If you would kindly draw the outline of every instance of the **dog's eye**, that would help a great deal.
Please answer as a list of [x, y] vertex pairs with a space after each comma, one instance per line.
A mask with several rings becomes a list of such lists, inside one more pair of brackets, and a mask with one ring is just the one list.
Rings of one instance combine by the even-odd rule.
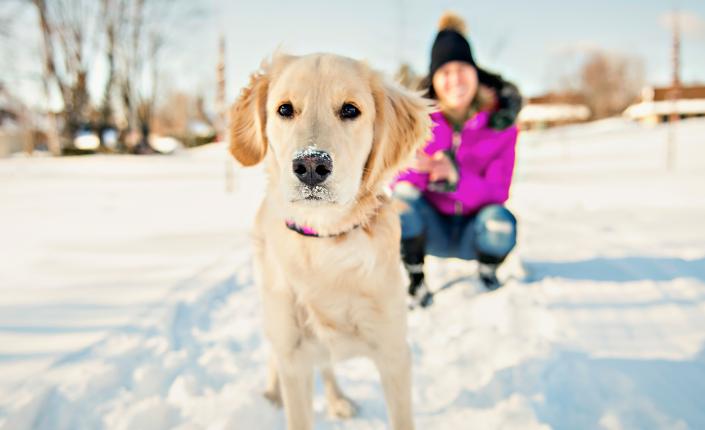
[[339, 114], [342, 119], [353, 119], [357, 117], [361, 114], [360, 110], [352, 104], [348, 103], [344, 103], [340, 110]]
[[291, 103], [284, 103], [279, 106], [278, 110], [278, 114], [281, 116], [285, 118], [290, 118], [294, 116], [294, 109]]

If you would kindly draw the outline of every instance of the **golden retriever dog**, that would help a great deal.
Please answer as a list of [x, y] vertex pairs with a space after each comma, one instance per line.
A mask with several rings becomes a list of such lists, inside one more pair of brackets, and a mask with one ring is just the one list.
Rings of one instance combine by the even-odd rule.
[[413, 429], [411, 397], [411, 358], [406, 339], [406, 277], [400, 264], [400, 227], [398, 213], [385, 194], [383, 186], [425, 140], [430, 130], [429, 105], [424, 99], [382, 79], [380, 75], [361, 62], [330, 54], [295, 56], [277, 54], [255, 74], [234, 105], [231, 115], [230, 150], [239, 163], [249, 167], [265, 159], [268, 182], [266, 194], [257, 216], [254, 228], [256, 279], [262, 294], [265, 331], [273, 349], [267, 395], [272, 401], [282, 400], [289, 429], [300, 430], [313, 428], [313, 371], [315, 365], [321, 366], [329, 412], [342, 417], [353, 415], [355, 406], [341, 393], [329, 364], [345, 358], [362, 355], [371, 358], [379, 371], [392, 429]]

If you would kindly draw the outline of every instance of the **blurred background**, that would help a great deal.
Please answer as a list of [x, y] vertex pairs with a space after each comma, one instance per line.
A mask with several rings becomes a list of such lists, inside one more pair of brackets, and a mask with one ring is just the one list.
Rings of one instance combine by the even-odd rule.
[[[150, 140], [165, 150], [177, 144], [159, 137], [171, 136], [187, 147], [211, 141], [222, 125], [222, 112], [262, 60], [278, 48], [291, 53], [330, 52], [368, 60], [372, 65], [411, 84], [427, 72], [429, 51], [440, 12], [452, 8], [466, 18], [473, 46], [481, 66], [499, 72], [518, 85], [530, 103], [522, 117], [523, 128], [541, 127], [565, 122], [593, 120], [622, 114], [641, 121], [662, 121], [669, 109], [660, 103], [675, 94], [682, 100], [704, 99], [703, 81], [705, 37], [704, 5], [694, 0], [627, 2], [592, 1], [567, 6], [554, 0], [542, 0], [531, 5], [508, 3], [505, 8], [485, 3], [393, 1], [382, 5], [372, 2], [344, 5], [318, 1], [250, 4], [210, 0], [202, 2], [152, 0], [48, 1], [44, 2], [5, 0], [0, 11], [0, 84], [2, 89], [3, 135], [13, 131], [23, 136], [2, 139], [0, 154], [37, 149], [64, 152], [102, 150], [139, 152]], [[696, 102], [686, 102], [676, 110], [682, 116], [702, 116], [704, 108]]]
[[[520, 134], [514, 182], [509, 205], [520, 221], [518, 254], [526, 270], [497, 292], [482, 295], [475, 281], [454, 282], [468, 267], [434, 262], [429, 277], [438, 286], [456, 282], [429, 310], [410, 314], [410, 338], [414, 355], [414, 395], [418, 428], [625, 429], [705, 429], [705, 82], [705, 2], [697, 0], [480, 2], [401, 0], [386, 2], [272, 1], [247, 2], [164, 0], [0, 0], [0, 429], [227, 429], [284, 428], [282, 414], [262, 398], [268, 344], [262, 338], [258, 296], [252, 282], [248, 232], [264, 189], [263, 171], [238, 167], [226, 152], [227, 110], [260, 62], [277, 49], [296, 54], [326, 51], [362, 59], [412, 88], [426, 73], [440, 14], [449, 9], [464, 17], [477, 64], [517, 84], [526, 100], [518, 119]], [[352, 421], [327, 420], [319, 382], [315, 402], [318, 428], [385, 428], [385, 411], [376, 375], [369, 362], [354, 360], [339, 367], [341, 383], [361, 409]]]

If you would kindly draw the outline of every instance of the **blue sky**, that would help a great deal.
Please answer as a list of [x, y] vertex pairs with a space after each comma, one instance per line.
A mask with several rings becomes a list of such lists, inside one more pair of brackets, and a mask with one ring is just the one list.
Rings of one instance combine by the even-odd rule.
[[[227, 40], [228, 99], [232, 100], [251, 72], [257, 68], [261, 60], [279, 47], [293, 53], [332, 52], [368, 60], [374, 67], [392, 73], [403, 60], [420, 72], [427, 70], [431, 45], [436, 32], [438, 19], [445, 10], [453, 10], [465, 18], [477, 62], [484, 67], [498, 71], [517, 83], [526, 95], [534, 95], [554, 88], [559, 77], [568, 69], [572, 59], [590, 49], [600, 49], [636, 56], [644, 60], [647, 83], [666, 84], [671, 78], [671, 37], [662, 17], [671, 11], [675, 1], [686, 18], [682, 52], [683, 61], [682, 74], [684, 82], [705, 81], [705, 0], [594, 0], [587, 2], [548, 0], [490, 2], [438, 0], [348, 1], [301, 0], [297, 1], [265, 0], [251, 1], [207, 0], [200, 3], [205, 12], [198, 25], [175, 29], [166, 56], [164, 87], [197, 89], [212, 97], [218, 33], [225, 32]], [[24, 36], [25, 44], [39, 43], [37, 38]], [[28, 54], [40, 52], [37, 48], [27, 50]]]
[[[668, 83], [671, 75], [671, 33], [662, 22], [663, 16], [673, 9], [673, 2], [665, 0], [594, 0], [587, 2], [548, 0], [488, 2], [462, 1], [399, 0], [383, 2], [363, 0], [353, 2], [315, 1], [286, 1], [264, 0], [246, 3], [214, 0], [211, 6], [219, 11], [215, 26], [225, 29], [228, 42], [228, 65], [230, 74], [238, 87], [245, 82], [247, 73], [257, 67], [261, 58], [281, 44], [284, 49], [297, 53], [330, 51], [368, 60], [374, 66], [390, 72], [396, 69], [399, 61], [408, 61], [417, 71], [425, 71], [438, 19], [444, 10], [454, 10], [466, 19], [478, 63], [502, 73], [519, 83], [526, 94], [535, 94], [550, 89], [567, 59], [587, 49], [599, 48], [640, 57], [645, 61], [647, 82], [658, 84]], [[678, 9], [688, 15], [688, 28], [684, 33], [682, 53], [683, 61], [682, 76], [685, 81], [705, 81], [705, 0], [678, 0]]]

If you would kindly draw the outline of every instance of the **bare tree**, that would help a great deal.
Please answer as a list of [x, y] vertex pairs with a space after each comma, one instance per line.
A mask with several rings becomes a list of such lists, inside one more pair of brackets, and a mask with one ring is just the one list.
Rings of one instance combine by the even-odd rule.
[[161, 59], [163, 48], [168, 44], [174, 28], [183, 28], [177, 22], [197, 15], [193, 6], [181, 1], [157, 0], [103, 0], [117, 5], [116, 10], [119, 17], [111, 31], [114, 32], [114, 44], [112, 48], [116, 84], [119, 94], [120, 106], [128, 129], [139, 130], [143, 133], [144, 137], [148, 134], [160, 88], [159, 83], [163, 69]]
[[[80, 124], [87, 121], [90, 113], [90, 101], [87, 83], [90, 68], [98, 51], [100, 10], [95, 6], [95, 2], [88, 0], [30, 0], [37, 12], [43, 47], [43, 87], [48, 98], [51, 93], [53, 84], [57, 89], [63, 105], [61, 134], [66, 139], [70, 139]], [[58, 153], [57, 142], [52, 142], [52, 152]]]
[[105, 30], [105, 57], [107, 65], [107, 71], [99, 108], [101, 124], [106, 125], [112, 123], [114, 120], [113, 116], [114, 110], [112, 106], [112, 97], [115, 80], [115, 53], [119, 29], [124, 20], [125, 8], [125, 2], [121, 0], [101, 0], [101, 15], [103, 20], [102, 24]]
[[157, 105], [153, 114], [153, 123], [155, 131], [160, 134], [176, 137], [188, 146], [192, 146], [205, 143], [211, 138], [215, 138], [216, 126], [211, 116], [206, 111], [203, 92], [187, 92], [175, 90], [167, 93], [163, 99]]
[[397, 70], [395, 74], [395, 79], [403, 86], [410, 89], [414, 90], [418, 89], [422, 77], [418, 76], [411, 66], [407, 63], [402, 63]]
[[[5, 70], [9, 65], [7, 60], [8, 46], [8, 41], [10, 40], [12, 32], [11, 31], [13, 19], [16, 12], [16, 8], [10, 8], [10, 2], [5, 3], [0, 3], [0, 70]], [[0, 87], [2, 86], [4, 78], [4, 73], [0, 75]]]
[[[168, 41], [185, 28], [184, 22], [192, 22], [202, 16], [199, 7], [182, 0], [0, 0], [0, 41], [18, 36], [10, 34], [4, 23], [11, 22], [8, 14], [10, 1], [16, 7], [11, 10], [31, 8], [36, 13], [38, 30], [41, 37], [41, 82], [47, 101], [58, 96], [62, 106], [57, 118], [57, 130], [65, 141], [72, 138], [76, 129], [84, 123], [113, 124], [129, 130], [141, 130], [147, 135], [159, 90], [159, 76], [163, 69], [161, 53]], [[88, 82], [97, 79], [101, 82], [102, 87], [91, 95]], [[107, 67], [94, 76], [96, 61], [103, 59]], [[60, 153], [61, 147], [58, 137], [51, 146], [54, 153]]]
[[644, 80], [644, 67], [641, 61], [632, 57], [618, 55], [601, 52], [595, 52], [589, 57], [580, 70], [580, 90], [592, 111], [595, 118], [602, 118], [621, 113], [637, 98], [643, 86]]
[[557, 58], [551, 69], [557, 71], [549, 78], [556, 82], [552, 88], [559, 94], [568, 94], [578, 96], [590, 108], [592, 119], [599, 119], [619, 114], [638, 98], [644, 83], [644, 66], [642, 60], [633, 56], [603, 51], [593, 47], [579, 55], [573, 53]]

